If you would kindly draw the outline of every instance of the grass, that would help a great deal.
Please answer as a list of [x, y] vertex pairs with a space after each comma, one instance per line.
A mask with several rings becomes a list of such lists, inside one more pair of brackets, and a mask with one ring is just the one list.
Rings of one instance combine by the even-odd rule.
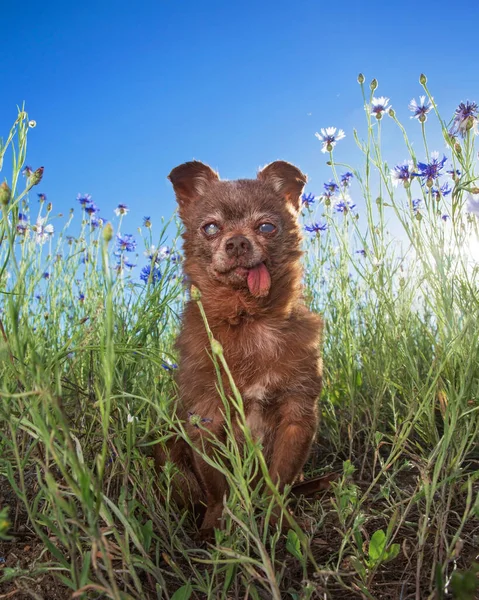
[[[268, 526], [272, 503], [247, 483], [259, 468], [268, 479], [260, 448], [248, 434], [245, 448], [238, 448], [232, 436], [219, 450], [216, 466], [224, 471], [232, 489], [225, 503], [225, 531], [217, 531], [214, 545], [199, 544], [192, 515], [180, 513], [169, 499], [173, 464], [159, 478], [154, 471], [150, 447], [167, 439], [173, 430], [185, 435], [174, 415], [174, 342], [185, 292], [174, 239], [165, 252], [167, 221], [154, 236], [149, 220], [139, 232], [151, 261], [141, 280], [129, 266], [135, 243], [123, 233], [129, 217], [121, 212], [114, 226], [99, 222], [85, 210], [92, 202], [84, 201], [79, 234], [67, 236], [76, 223], [72, 213], [60, 231], [47, 199], [33, 202], [43, 171], [26, 169], [24, 189], [20, 190], [30, 121], [22, 109], [0, 152], [12, 165], [12, 178], [1, 186], [0, 276], [0, 597], [23, 598], [305, 599], [314, 598], [474, 598], [478, 587], [479, 507], [479, 291], [478, 220], [473, 211], [478, 183], [474, 128], [475, 113], [453, 137], [429, 93], [425, 77], [420, 81], [433, 106], [427, 121], [410, 123], [422, 132], [423, 146], [414, 145], [393, 110], [371, 115], [375, 79], [368, 90], [360, 76], [367, 121], [364, 138], [354, 131], [359, 151], [359, 169], [337, 162], [341, 146], [325, 148], [332, 179], [339, 188], [303, 206], [304, 223], [320, 223], [305, 241], [305, 296], [310, 306], [324, 315], [324, 391], [320, 402], [322, 421], [305, 476], [339, 472], [336, 483], [312, 500], [280, 497], [288, 523], [287, 534]], [[426, 141], [432, 127], [442, 131], [454, 179], [441, 172], [440, 179], [415, 176], [395, 188], [382, 149], [381, 138], [400, 134], [416, 173], [434, 160]], [[227, 368], [221, 349], [211, 336], [212, 356], [219, 371]], [[242, 399], [237, 392], [224, 406], [242, 418]], [[351, 188], [340, 184], [343, 170], [353, 173]], [[434, 191], [448, 179], [451, 194]], [[358, 207], [352, 209], [349, 190]]]

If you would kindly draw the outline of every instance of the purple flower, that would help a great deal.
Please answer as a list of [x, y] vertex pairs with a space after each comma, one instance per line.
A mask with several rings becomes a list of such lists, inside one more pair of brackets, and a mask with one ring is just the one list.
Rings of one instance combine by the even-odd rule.
[[376, 117], [379, 121], [382, 117], [383, 113], [387, 111], [391, 108], [389, 105], [389, 98], [385, 97], [380, 97], [378, 98], [372, 98], [371, 105], [371, 115]]
[[457, 169], [456, 170], [452, 169], [445, 172], [450, 175], [453, 180], [460, 178], [461, 174], [461, 171]]
[[334, 127], [330, 127], [321, 129], [321, 133], [315, 133], [315, 135], [322, 143], [322, 152], [324, 153], [332, 151], [338, 141], [344, 138], [346, 133], [340, 128], [336, 136], [337, 129]]
[[452, 133], [457, 133], [464, 138], [468, 130], [473, 129], [476, 136], [479, 132], [478, 127], [478, 106], [476, 102], [465, 101], [467, 102], [461, 102], [455, 112], [453, 124], [451, 130]]
[[33, 171], [32, 167], [28, 165], [26, 165], [23, 170], [22, 173], [24, 176], [29, 177], [30, 177]]
[[149, 216], [145, 216], [144, 218], [143, 216], [143, 225], [144, 227], [149, 228], [151, 227], [151, 220]]
[[22, 235], [25, 235], [27, 231], [28, 225], [28, 220], [27, 216], [22, 213], [18, 213], [18, 221], [16, 227], [17, 232]]
[[117, 216], [124, 215], [128, 213], [129, 211], [129, 209], [127, 205], [125, 204], [119, 204], [115, 210], [114, 211]]
[[343, 188], [347, 188], [350, 186], [351, 180], [354, 176], [353, 173], [349, 172], [347, 172], [341, 175], [341, 184]]
[[168, 371], [170, 371], [178, 368], [178, 364], [174, 363], [168, 359], [166, 359], [161, 363], [162, 368]]
[[80, 293], [78, 297], [79, 302], [83, 302], [85, 298], [85, 295], [82, 293]]
[[314, 194], [310, 193], [306, 194], [304, 194], [301, 196], [302, 204], [308, 205], [308, 206], [314, 203], [315, 199], [315, 198]]
[[431, 163], [424, 163], [418, 162], [417, 165], [419, 173], [413, 174], [420, 177], [424, 180], [422, 181], [428, 183], [432, 185], [432, 182], [439, 177], [447, 159], [444, 155], [443, 159], [439, 160], [439, 152], [431, 152]]
[[357, 250], [356, 253], [359, 254], [364, 257], [366, 256], [366, 252], [365, 249], [359, 249], [361, 250]]
[[336, 211], [341, 213], [346, 214], [354, 209], [356, 205], [352, 203], [352, 201], [348, 198], [346, 198], [341, 200], [335, 205], [335, 209]]
[[330, 193], [334, 194], [335, 192], [339, 190], [339, 186], [334, 182], [332, 180], [328, 181], [330, 182], [324, 183], [323, 187], [324, 187], [326, 193], [330, 192]]
[[425, 96], [420, 96], [419, 103], [413, 98], [409, 104], [408, 109], [414, 113], [410, 118], [415, 118], [424, 123], [427, 119], [427, 114], [432, 110], [433, 106], [432, 102], [428, 99], [427, 101]]
[[413, 169], [413, 165], [412, 161], [407, 161], [401, 165], [397, 165], [390, 171], [390, 175], [393, 186], [396, 187], [401, 183], [406, 187], [408, 187], [414, 176]]
[[310, 224], [312, 225], [306, 225], [305, 228], [306, 231], [312, 233], [318, 233], [326, 231], [329, 227], [325, 224], [322, 224], [318, 222], [314, 223]]
[[48, 199], [47, 198], [46, 194], [42, 193], [38, 193], [38, 198], [40, 202], [44, 202]]
[[415, 214], [416, 212], [416, 215], [421, 207], [422, 200], [420, 199], [415, 199], [413, 200], [412, 201], [412, 207]]
[[117, 234], [117, 246], [120, 251], [124, 251], [131, 252], [135, 250], [137, 244], [132, 234]]
[[154, 284], [158, 282], [161, 278], [161, 270], [157, 267], [151, 267], [151, 265], [147, 265], [141, 270], [140, 279], [146, 283], [150, 282]]
[[104, 224], [102, 219], [98, 219], [94, 216], [92, 216], [90, 220], [90, 224], [93, 228], [97, 228]]
[[212, 418], [203, 418], [199, 415], [192, 412], [188, 411], [187, 415], [188, 415], [188, 422], [196, 428], [200, 428], [200, 425], [205, 424], [211, 423], [213, 420]]
[[49, 278], [50, 280], [50, 273], [48, 272], [44, 272], [42, 276], [43, 278], [48, 280]]
[[54, 226], [50, 224], [45, 225], [47, 218], [38, 217], [34, 230], [36, 234], [36, 240], [35, 240], [37, 244], [43, 244], [53, 235], [54, 231]]
[[95, 213], [99, 212], [100, 209], [96, 206], [94, 202], [88, 202], [90, 203], [84, 205], [85, 212], [90, 215], [94, 215]]
[[127, 258], [124, 258], [123, 261], [123, 266], [126, 268], [130, 269], [130, 270], [136, 267], [136, 264], [129, 262]]
[[441, 197], [442, 196], [446, 196], [451, 193], [452, 189], [449, 186], [447, 182], [438, 188], [432, 187], [431, 190], [432, 197], [437, 201], [439, 201]]
[[80, 205], [84, 206], [90, 203], [91, 201], [91, 195], [89, 194], [78, 194], [77, 197], [77, 199], [80, 204]]
[[441, 217], [444, 222], [445, 222], [450, 219], [450, 216], [446, 214], [443, 214]]

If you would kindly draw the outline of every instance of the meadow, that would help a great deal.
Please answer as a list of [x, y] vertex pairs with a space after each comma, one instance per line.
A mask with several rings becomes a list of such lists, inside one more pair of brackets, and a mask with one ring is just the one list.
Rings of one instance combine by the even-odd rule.
[[[58, 218], [42, 188], [43, 169], [27, 166], [27, 139], [35, 125], [23, 108], [0, 147], [0, 165], [12, 165], [12, 174], [0, 186], [0, 598], [226, 599], [474, 599], [479, 592], [479, 219], [478, 105], [460, 99], [453, 115], [442, 116], [421, 74], [422, 97], [410, 103], [406, 125], [399, 122], [394, 104], [361, 75], [358, 79], [364, 110], [363, 134], [351, 130], [359, 148], [357, 166], [341, 162], [342, 129], [331, 127], [318, 131], [318, 152], [331, 169], [328, 182], [303, 196], [305, 300], [324, 317], [324, 389], [320, 400], [321, 424], [305, 477], [336, 475], [330, 487], [311, 498], [276, 497], [283, 507], [284, 530], [270, 526], [271, 499], [247, 484], [259, 469], [266, 474], [260, 446], [247, 435], [244, 449], [231, 440], [219, 447], [214, 462], [227, 475], [231, 490], [225, 501], [225, 527], [210, 545], [199, 541], [193, 516], [178, 510], [171, 499], [172, 464], [158, 477], [152, 461], [152, 445], [166, 441], [173, 431], [186, 435], [174, 416], [176, 358], [174, 344], [186, 291], [181, 268], [181, 242], [170, 233], [177, 223], [174, 216], [158, 223], [120, 203], [110, 223], [100, 218], [95, 198], [80, 193], [71, 214]], [[397, 162], [389, 164], [383, 155], [384, 140], [399, 133], [402, 145]], [[211, 338], [211, 355], [219, 371], [227, 368], [219, 345]], [[223, 402], [242, 418], [241, 397], [236, 393]], [[429, 148], [431, 130], [440, 133], [442, 148]], [[412, 143], [410, 131], [420, 134], [420, 143]]]

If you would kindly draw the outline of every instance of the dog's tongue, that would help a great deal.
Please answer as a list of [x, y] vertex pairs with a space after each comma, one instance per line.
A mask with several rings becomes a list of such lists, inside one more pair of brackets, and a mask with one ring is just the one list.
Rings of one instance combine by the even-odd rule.
[[270, 275], [264, 263], [261, 263], [248, 271], [247, 283], [250, 293], [254, 296], [259, 297], [263, 297], [268, 295], [271, 283]]

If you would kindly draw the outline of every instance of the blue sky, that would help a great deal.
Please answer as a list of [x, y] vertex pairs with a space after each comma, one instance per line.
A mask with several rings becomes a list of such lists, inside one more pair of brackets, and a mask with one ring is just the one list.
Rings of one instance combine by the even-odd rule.
[[[395, 109], [410, 130], [419, 125], [409, 121], [408, 102], [420, 94], [419, 73], [426, 72], [430, 88], [444, 115], [450, 116], [460, 100], [479, 100], [479, 74], [474, 40], [469, 38], [471, 25], [479, 18], [479, 4], [468, 6], [467, 13], [451, 3], [440, 0], [430, 5], [345, 1], [341, 2], [265, 0], [261, 2], [164, 1], [114, 2], [108, 0], [77, 3], [3, 0], [1, 9], [2, 53], [0, 107], [0, 135], [5, 137], [16, 116], [16, 105], [25, 101], [29, 116], [38, 122], [29, 139], [28, 163], [35, 167], [45, 165], [44, 180], [37, 190], [46, 193], [58, 213], [76, 205], [76, 193], [89, 192], [101, 209], [100, 217], [112, 219], [114, 207], [121, 202], [132, 207], [123, 230], [134, 232], [144, 215], [151, 215], [154, 223], [163, 215], [169, 217], [175, 207], [173, 192], [165, 176], [179, 163], [196, 158], [214, 166], [224, 178], [253, 177], [259, 166], [279, 158], [296, 164], [310, 176], [309, 191], [317, 193], [330, 174], [314, 132], [325, 126], [343, 127], [347, 136], [337, 148], [337, 159], [359, 163], [352, 132], [353, 126], [364, 130], [364, 113], [356, 74], [363, 71], [367, 81], [376, 76], [380, 84], [377, 94], [389, 96]], [[392, 160], [403, 161], [406, 156], [390, 120], [383, 132]]]

